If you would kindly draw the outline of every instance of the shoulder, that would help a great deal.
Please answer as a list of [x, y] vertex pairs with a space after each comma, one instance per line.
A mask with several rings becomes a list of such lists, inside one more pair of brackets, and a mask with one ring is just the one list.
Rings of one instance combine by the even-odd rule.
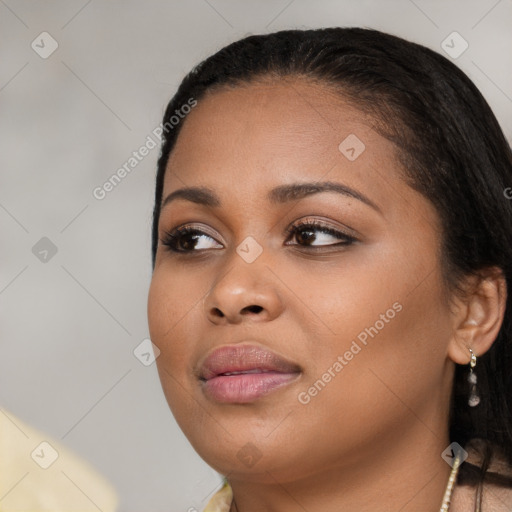
[[[484, 483], [482, 497], [482, 512], [512, 512], [512, 488], [508, 488]], [[470, 486], [456, 486], [453, 493], [452, 500], [452, 505], [449, 512], [470, 512], [474, 510], [479, 510], [475, 505], [477, 494], [477, 488]]]
[[[484, 482], [482, 489], [482, 512], [512, 512], [512, 468], [507, 462], [504, 457], [500, 455], [500, 450], [496, 449], [489, 465], [488, 472], [489, 476]], [[454, 489], [452, 500], [453, 512], [463, 512], [479, 510], [475, 505], [477, 498], [477, 485], [466, 485], [457, 485]], [[468, 455], [466, 462], [480, 468], [482, 460], [483, 446], [477, 439], [467, 447]], [[500, 485], [494, 481], [493, 474], [504, 480], [509, 479], [508, 485]]]

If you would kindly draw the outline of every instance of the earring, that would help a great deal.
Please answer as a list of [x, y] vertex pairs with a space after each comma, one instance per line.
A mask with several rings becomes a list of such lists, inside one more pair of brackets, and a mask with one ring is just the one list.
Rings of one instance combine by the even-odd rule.
[[477, 377], [473, 370], [475, 367], [477, 362], [477, 358], [472, 349], [469, 350], [471, 354], [471, 358], [469, 363], [470, 367], [470, 371], [468, 377], [468, 381], [471, 385], [471, 389], [468, 401], [469, 406], [473, 407], [477, 406], [480, 402], [480, 398], [476, 391]]

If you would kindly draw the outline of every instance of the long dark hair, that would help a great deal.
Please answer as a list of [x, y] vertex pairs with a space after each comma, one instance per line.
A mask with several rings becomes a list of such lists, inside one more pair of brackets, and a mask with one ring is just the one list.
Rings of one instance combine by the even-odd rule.
[[[508, 290], [512, 290], [512, 202], [505, 191], [512, 186], [512, 155], [510, 147], [490, 107], [470, 79], [445, 57], [425, 47], [379, 31], [357, 28], [327, 28], [314, 30], [287, 30], [265, 35], [253, 35], [228, 45], [196, 66], [184, 79], [167, 107], [163, 121], [169, 127], [164, 132], [157, 173], [152, 238], [153, 267], [158, 243], [158, 225], [166, 165], [184, 120], [176, 125], [169, 124], [173, 114], [192, 99], [197, 101], [219, 88], [233, 87], [259, 80], [295, 77], [334, 87], [358, 108], [372, 116], [376, 130], [396, 145], [405, 180], [433, 203], [440, 217], [443, 228], [443, 268], [446, 281], [454, 291], [461, 277], [492, 266], [499, 266], [505, 276]], [[459, 483], [476, 484], [479, 502], [484, 480], [511, 486], [512, 480], [489, 471], [489, 464], [496, 449], [512, 467], [512, 293], [509, 293], [502, 327], [491, 349], [479, 358], [477, 369], [480, 404], [473, 408], [468, 407], [467, 367], [456, 365], [450, 421], [450, 439], [464, 446], [473, 439], [481, 440], [483, 463], [477, 467], [464, 463], [459, 474]]]

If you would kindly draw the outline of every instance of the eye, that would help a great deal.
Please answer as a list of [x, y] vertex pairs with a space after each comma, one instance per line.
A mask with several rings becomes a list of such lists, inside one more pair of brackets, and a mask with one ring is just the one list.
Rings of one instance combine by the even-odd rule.
[[[324, 224], [318, 221], [301, 221], [286, 229], [287, 239], [286, 245], [297, 245], [305, 247], [319, 248], [325, 246], [346, 246], [351, 244], [356, 241], [356, 238]], [[184, 226], [165, 233], [161, 241], [164, 246], [169, 250], [176, 253], [192, 253], [207, 249], [218, 249], [224, 247], [211, 236], [199, 229], [189, 226]], [[294, 236], [298, 243], [289, 243], [288, 240]]]
[[294, 244], [287, 243], [286, 245], [301, 245], [307, 247], [338, 246], [344, 246], [349, 245], [356, 241], [356, 238], [317, 221], [303, 221], [291, 226], [287, 230], [288, 238], [295, 237], [298, 243]]
[[188, 226], [179, 227], [169, 232], [166, 232], [161, 240], [162, 244], [170, 251], [180, 253], [188, 253], [195, 252], [199, 250], [215, 248], [222, 248], [222, 245], [217, 242], [210, 236], [206, 233], [198, 229]]

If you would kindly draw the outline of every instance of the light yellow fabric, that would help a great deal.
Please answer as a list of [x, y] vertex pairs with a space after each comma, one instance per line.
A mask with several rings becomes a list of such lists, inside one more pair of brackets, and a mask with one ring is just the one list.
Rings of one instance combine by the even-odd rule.
[[58, 442], [52, 439], [26, 424], [5, 409], [0, 409], [0, 512], [99, 512], [112, 512], [117, 509], [118, 498], [112, 486], [88, 464], [79, 458]]
[[231, 488], [227, 482], [225, 482], [222, 488], [211, 498], [203, 512], [229, 512], [231, 506], [233, 494]]

